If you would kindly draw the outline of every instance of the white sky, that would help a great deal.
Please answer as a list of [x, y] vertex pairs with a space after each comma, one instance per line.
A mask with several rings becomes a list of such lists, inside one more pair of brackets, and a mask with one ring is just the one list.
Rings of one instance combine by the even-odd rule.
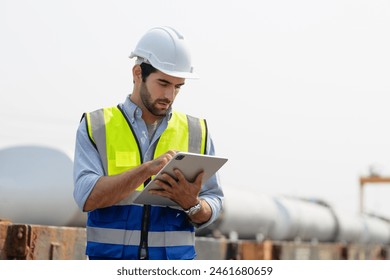
[[[358, 177], [367, 174], [369, 165], [374, 164], [387, 176], [390, 165], [390, 112], [389, 107], [390, 81], [390, 1], [338, 0], [316, 1], [307, 0], [239, 1], [145, 1], [104, 1], [0, 0], [0, 148], [23, 144], [49, 145], [73, 153], [76, 128], [82, 113], [123, 101], [132, 88], [131, 69], [134, 62], [127, 58], [139, 39], [149, 28], [159, 25], [170, 25], [182, 32], [192, 50], [194, 66], [201, 79], [188, 81], [176, 101], [175, 108], [193, 115], [205, 117], [208, 121], [218, 154], [230, 158], [221, 171], [221, 179], [225, 188], [247, 188], [270, 194], [284, 194], [320, 198], [339, 208], [354, 212], [358, 212]], [[390, 217], [390, 185], [367, 187], [366, 205], [368, 210]]]

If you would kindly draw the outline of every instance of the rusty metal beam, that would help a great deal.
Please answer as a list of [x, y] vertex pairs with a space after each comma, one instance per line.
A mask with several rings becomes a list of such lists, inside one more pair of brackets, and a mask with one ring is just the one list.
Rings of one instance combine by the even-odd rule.
[[365, 210], [364, 209], [364, 189], [366, 184], [390, 183], [390, 177], [370, 176], [368, 177], [360, 177], [359, 180], [359, 205], [360, 213], [363, 214]]
[[76, 227], [59, 227], [51, 226], [4, 223], [0, 222], [0, 259], [38, 260], [79, 260], [86, 259], [85, 253], [86, 239], [86, 228]]

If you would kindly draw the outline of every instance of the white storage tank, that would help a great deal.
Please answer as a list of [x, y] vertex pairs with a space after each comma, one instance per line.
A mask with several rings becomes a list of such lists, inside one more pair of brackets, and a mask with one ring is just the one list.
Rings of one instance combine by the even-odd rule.
[[85, 226], [86, 219], [86, 215], [80, 211], [73, 199], [73, 160], [68, 154], [58, 149], [48, 147], [34, 146], [15, 146], [0, 150], [0, 218], [8, 219], [14, 223], [19, 223], [36, 224], [58, 226]]
[[365, 215], [362, 217], [364, 225], [363, 239], [363, 243], [376, 244], [389, 244], [390, 238], [390, 230], [389, 223], [386, 221], [377, 217], [372, 216], [368, 215]]
[[224, 208], [219, 229], [226, 237], [236, 232], [238, 238], [245, 239], [257, 239], [268, 238], [270, 233], [275, 225], [277, 210], [273, 201], [272, 197], [263, 194], [241, 189], [225, 188], [224, 191], [225, 199]]
[[334, 209], [337, 217], [338, 225], [338, 233], [335, 241], [345, 243], [363, 243], [364, 239], [364, 223], [361, 215], [349, 213], [342, 211], [338, 209]]
[[273, 240], [293, 240], [308, 241], [329, 242], [334, 240], [337, 232], [337, 221], [332, 211], [329, 207], [313, 202], [300, 199], [280, 196], [275, 198], [275, 203], [278, 208], [278, 214], [275, 222], [276, 226], [273, 231], [271, 236]]

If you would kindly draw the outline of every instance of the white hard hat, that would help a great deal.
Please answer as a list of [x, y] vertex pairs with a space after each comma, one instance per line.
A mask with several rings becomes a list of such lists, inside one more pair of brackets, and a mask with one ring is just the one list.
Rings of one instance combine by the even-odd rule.
[[183, 78], [198, 78], [198, 76], [193, 73], [193, 68], [191, 64], [191, 57], [182, 35], [174, 29], [170, 27], [156, 27], [149, 30], [139, 41], [134, 51], [130, 53], [130, 58], [138, 57], [137, 63], [141, 63], [143, 62], [150, 63], [155, 68], [168, 75]]

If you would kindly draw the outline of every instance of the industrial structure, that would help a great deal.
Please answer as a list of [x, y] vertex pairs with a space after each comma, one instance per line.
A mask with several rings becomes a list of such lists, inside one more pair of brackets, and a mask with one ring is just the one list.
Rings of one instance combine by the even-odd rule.
[[[322, 201], [283, 196], [269, 196], [259, 193], [240, 191], [225, 189], [225, 207], [219, 219], [207, 228], [197, 232], [196, 247], [199, 259], [377, 259], [390, 259], [390, 221], [384, 218], [361, 213], [355, 215], [338, 211]], [[58, 149], [34, 146], [22, 146], [0, 150], [0, 259], [85, 259], [86, 234], [85, 230], [86, 214], [80, 211], [73, 200], [73, 187], [72, 176], [73, 162], [71, 156]]]

